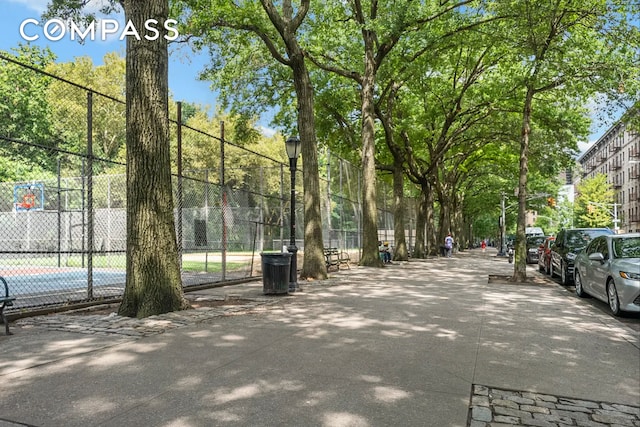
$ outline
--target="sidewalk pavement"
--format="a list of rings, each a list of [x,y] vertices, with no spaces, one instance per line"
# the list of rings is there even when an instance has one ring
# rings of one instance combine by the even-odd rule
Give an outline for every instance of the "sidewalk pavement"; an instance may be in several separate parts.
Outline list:
[[[327,281],[301,282],[302,291],[288,296],[263,296],[261,282],[200,291],[189,297],[251,299],[247,305],[194,310],[139,320],[104,315],[88,316],[55,315],[18,320],[12,327],[15,336],[0,336],[0,427],[24,425],[41,426],[411,426],[497,427],[507,425],[640,427],[640,338],[637,331],[570,294],[557,283],[543,280],[530,268],[530,285],[488,280],[489,275],[511,275],[513,266],[490,251],[471,250],[448,259],[438,258],[398,263],[380,269],[357,267],[333,273]]]

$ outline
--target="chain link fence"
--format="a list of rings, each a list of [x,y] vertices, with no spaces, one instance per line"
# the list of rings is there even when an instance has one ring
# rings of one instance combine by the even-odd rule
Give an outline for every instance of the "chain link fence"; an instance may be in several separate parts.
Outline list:
[[[123,293],[126,276],[126,223],[125,106],[122,101],[47,73],[37,67],[22,63],[6,53],[0,53],[0,78],[15,82],[16,92],[1,95],[6,114],[0,117],[0,159],[0,190],[0,274],[9,284],[11,295],[18,297],[12,310],[26,311],[81,302],[87,303],[118,298]],[[223,124],[219,136],[188,126],[181,119],[181,102],[171,108],[177,118],[171,121],[172,164],[176,229],[184,287],[221,283],[260,276],[261,251],[279,251],[289,242],[290,206],[290,173],[288,164],[225,140]],[[321,165],[324,246],[348,250],[357,261],[361,244],[361,170],[345,160],[325,152],[326,164]],[[380,184],[378,202],[381,240],[393,240],[390,186]],[[197,161],[190,161],[188,169],[181,166],[189,154],[182,151],[194,146],[204,146],[210,154],[207,163],[196,168]],[[296,196],[296,224],[303,224],[302,177],[298,169]],[[300,251],[304,251],[303,227],[297,227],[295,239]],[[34,87],[39,87],[38,103],[34,105]]]

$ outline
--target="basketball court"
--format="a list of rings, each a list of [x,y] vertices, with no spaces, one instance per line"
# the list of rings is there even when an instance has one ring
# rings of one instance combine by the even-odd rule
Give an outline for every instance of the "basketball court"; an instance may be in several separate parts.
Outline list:
[[[126,276],[124,271],[93,269],[93,285],[91,295],[89,291],[88,276],[88,270],[82,268],[26,267],[21,268],[0,266],[0,276],[4,277],[8,284],[12,296],[18,297],[14,303],[14,308],[29,307],[51,304],[69,303],[83,300],[117,296],[122,294],[124,289]]]

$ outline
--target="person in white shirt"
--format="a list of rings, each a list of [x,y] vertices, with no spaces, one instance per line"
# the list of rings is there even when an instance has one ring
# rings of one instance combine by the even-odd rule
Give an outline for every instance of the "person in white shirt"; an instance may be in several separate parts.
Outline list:
[[[445,249],[445,254],[447,258],[451,258],[454,241],[451,235],[451,233],[447,233],[449,234],[445,237],[444,245]]]

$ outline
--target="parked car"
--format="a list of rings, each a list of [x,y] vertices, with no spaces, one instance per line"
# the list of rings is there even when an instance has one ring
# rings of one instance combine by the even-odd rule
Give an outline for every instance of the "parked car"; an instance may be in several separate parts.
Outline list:
[[[592,240],[585,250],[577,256],[575,262],[574,279],[577,295],[581,297],[591,296],[608,303],[610,308],[614,315],[618,315],[622,312],[640,312],[640,232],[627,234],[601,236]]]
[[[544,241],[538,248],[538,267],[540,271],[549,274],[550,272],[550,253],[551,247],[555,240],[555,236],[548,236]]]
[[[612,235],[615,233],[608,228],[575,228],[571,229],[564,229],[559,232],[551,248],[549,273],[551,277],[559,275],[561,279],[561,284],[565,286],[571,284],[574,275],[573,272],[575,258],[589,243],[593,239],[602,235]]]
[[[525,233],[526,237],[535,236],[543,236],[545,235],[541,227],[525,227]]]
[[[543,244],[547,236],[531,236],[527,237],[526,244],[526,264],[532,264],[537,262],[539,254],[538,255],[538,250],[541,244]]]

